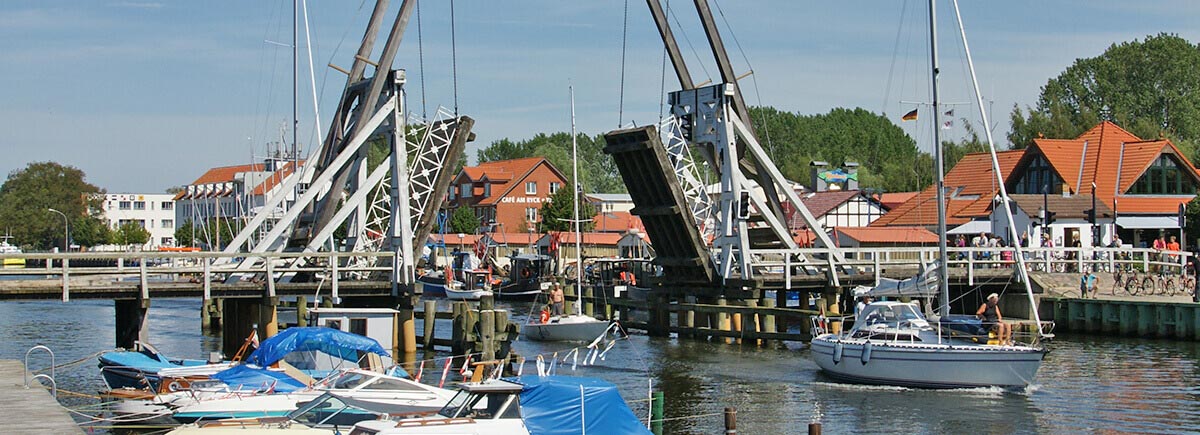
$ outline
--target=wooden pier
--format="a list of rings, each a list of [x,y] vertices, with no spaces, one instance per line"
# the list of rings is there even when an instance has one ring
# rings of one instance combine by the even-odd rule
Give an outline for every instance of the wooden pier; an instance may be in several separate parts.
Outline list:
[[[0,360],[0,409],[4,410],[6,416],[0,420],[0,434],[80,434],[84,433],[66,411],[37,380],[30,380],[30,388],[25,387],[24,373],[25,368],[22,362],[15,360]]]

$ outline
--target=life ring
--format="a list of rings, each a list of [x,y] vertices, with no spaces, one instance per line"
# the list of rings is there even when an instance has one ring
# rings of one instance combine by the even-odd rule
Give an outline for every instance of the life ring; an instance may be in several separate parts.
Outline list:
[[[873,347],[872,343],[868,341],[864,344],[861,355],[861,361],[862,365],[866,365],[870,360]]]
[[[840,363],[842,359],[843,354],[844,350],[844,345],[840,342],[835,343],[832,358],[835,365]]]
[[[530,278],[531,276],[531,271],[527,268],[523,268],[520,273],[521,277],[524,278]]]
[[[182,389],[182,385],[177,381],[173,381],[168,384],[168,390],[171,392],[177,392],[181,390]]]
[[[542,311],[541,312],[540,319],[541,323],[545,324],[549,322],[551,316],[549,312],[550,311],[544,310]]]

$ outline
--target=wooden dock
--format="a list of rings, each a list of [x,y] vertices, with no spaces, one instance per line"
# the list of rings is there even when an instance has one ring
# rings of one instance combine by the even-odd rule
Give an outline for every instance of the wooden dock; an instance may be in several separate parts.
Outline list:
[[[0,409],[4,410],[7,416],[0,420],[0,433],[9,434],[59,434],[84,433],[61,405],[51,396],[50,392],[43,388],[33,380],[29,381],[32,388],[26,389],[24,385],[24,365],[18,360],[0,360]]]

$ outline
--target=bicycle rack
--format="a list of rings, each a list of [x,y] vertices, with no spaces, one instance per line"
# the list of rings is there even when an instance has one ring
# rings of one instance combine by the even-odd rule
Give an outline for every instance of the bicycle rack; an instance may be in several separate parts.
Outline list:
[[[55,355],[51,349],[44,345],[36,345],[28,350],[25,356],[24,363],[24,388],[30,389],[30,380],[46,379],[50,381],[52,392],[52,396],[57,400],[57,387],[55,379],[56,371],[56,364]],[[51,375],[41,374],[34,375],[31,379],[29,375],[29,357],[35,350],[44,350],[50,355],[51,361]]]

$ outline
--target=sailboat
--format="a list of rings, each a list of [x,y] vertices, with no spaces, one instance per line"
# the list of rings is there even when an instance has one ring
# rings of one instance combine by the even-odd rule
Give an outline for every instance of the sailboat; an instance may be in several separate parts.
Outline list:
[[[575,303],[575,313],[556,316],[541,316],[537,318],[530,316],[522,331],[522,335],[538,341],[591,341],[607,333],[614,323],[612,321],[600,320],[582,313],[581,303]],[[576,254],[576,265],[582,265],[581,226],[582,222],[579,216],[579,207],[580,185],[578,179],[578,170],[577,141],[575,127],[575,117],[573,87],[571,93],[571,104],[573,163],[573,222],[575,230]],[[583,279],[576,279],[577,295],[582,295]]]
[[[929,0],[934,137],[937,184],[939,256],[935,279],[930,281],[926,271],[905,283],[891,282],[870,290],[867,294],[878,296],[933,296],[932,286],[923,284],[935,281],[938,287],[939,311],[938,322],[933,324],[924,317],[916,305],[892,301],[871,303],[862,309],[851,328],[841,333],[829,332],[824,320],[814,319],[814,337],[811,342],[812,357],[825,373],[835,378],[852,382],[927,388],[961,388],[984,387],[1023,388],[1033,382],[1046,351],[1037,345],[1042,325],[1033,310],[1040,331],[1033,344],[994,343],[978,325],[961,325],[973,321],[973,316],[953,316],[949,314],[949,295],[947,277],[947,252],[944,177],[939,136],[938,71],[935,0]],[[1016,236],[1007,194],[998,166],[990,131],[985,129],[992,155],[993,171],[997,177],[1013,241]],[[987,119],[959,15],[959,25],[980,111],[986,126]],[[1023,258],[1019,251],[1015,257],[1031,306],[1035,306]]]

